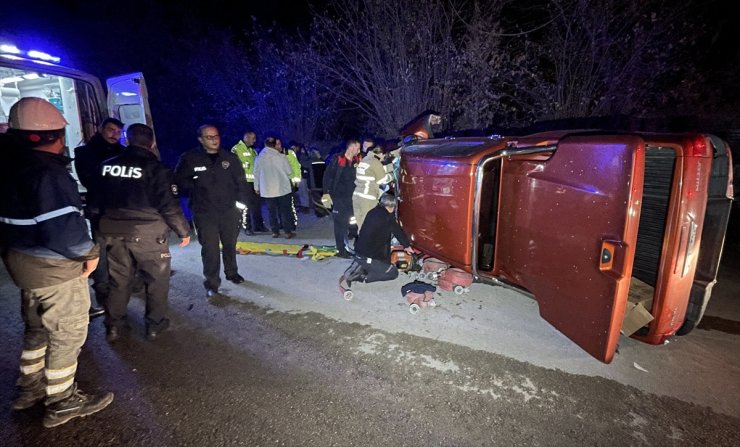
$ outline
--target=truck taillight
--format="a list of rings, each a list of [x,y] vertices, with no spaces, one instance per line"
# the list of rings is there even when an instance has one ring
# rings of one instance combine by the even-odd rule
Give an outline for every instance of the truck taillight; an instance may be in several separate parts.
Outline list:
[[[692,157],[712,157],[712,151],[711,146],[707,143],[707,139],[703,136],[695,136],[690,139],[686,145],[685,155]]]

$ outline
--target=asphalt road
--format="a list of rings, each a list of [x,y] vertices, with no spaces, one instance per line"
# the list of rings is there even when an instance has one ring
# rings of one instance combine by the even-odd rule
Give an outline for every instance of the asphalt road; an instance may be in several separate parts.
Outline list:
[[[732,240],[707,315],[700,328],[663,346],[649,346],[623,337],[617,357],[609,366],[595,361],[538,317],[536,302],[514,292],[475,283],[467,295],[438,294],[439,307],[411,316],[399,293],[404,277],[387,284],[357,286],[355,299],[346,303],[337,292],[336,280],[349,261],[338,259],[315,261],[268,255],[239,255],[240,272],[248,279],[246,285],[224,285],[226,297],[208,302],[203,295],[198,243],[184,249],[173,248],[174,275],[170,297],[173,327],[153,343],[143,339],[143,302],[135,297],[129,307],[132,331],[113,345],[105,341],[102,320],[93,320],[80,360],[78,379],[82,390],[113,390],[116,400],[104,411],[53,429],[41,428],[42,406],[23,412],[10,412],[22,335],[17,292],[4,269],[0,269],[0,444],[8,446],[305,446],[570,446],[575,445],[634,446],[740,446],[740,245]],[[297,242],[331,243],[331,222],[301,215]],[[252,240],[275,242],[267,235]]]

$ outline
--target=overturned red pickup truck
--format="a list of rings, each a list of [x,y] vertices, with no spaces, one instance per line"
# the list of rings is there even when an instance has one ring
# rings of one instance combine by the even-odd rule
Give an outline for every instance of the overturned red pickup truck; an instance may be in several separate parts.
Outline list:
[[[399,219],[416,249],[472,274],[476,281],[515,288],[535,297],[542,317],[597,359],[609,363],[613,358],[628,310],[640,305],[652,317],[648,324],[623,333],[650,344],[660,344],[675,334],[687,334],[700,322],[715,283],[733,196],[731,153],[726,142],[712,135],[625,133],[609,131],[557,131],[517,137],[423,139],[423,132],[409,132],[402,148],[399,178]]]

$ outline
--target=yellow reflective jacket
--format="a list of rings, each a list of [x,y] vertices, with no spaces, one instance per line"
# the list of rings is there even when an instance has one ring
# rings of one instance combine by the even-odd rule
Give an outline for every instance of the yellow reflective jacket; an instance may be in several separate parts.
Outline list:
[[[245,172],[247,182],[254,182],[254,163],[258,153],[254,148],[245,144],[243,140],[240,140],[237,144],[232,147],[231,152],[237,156],[241,162]]]
[[[296,154],[292,149],[288,149],[286,156],[290,165],[291,169],[291,180],[294,184],[298,184],[301,180],[301,166]]]

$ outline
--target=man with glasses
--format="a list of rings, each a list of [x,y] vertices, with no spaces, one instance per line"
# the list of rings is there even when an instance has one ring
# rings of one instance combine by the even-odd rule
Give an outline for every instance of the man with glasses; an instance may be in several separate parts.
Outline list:
[[[236,244],[240,227],[241,211],[247,202],[247,189],[245,173],[242,164],[236,155],[221,148],[220,132],[214,125],[206,124],[199,127],[197,131],[199,146],[181,155],[175,171],[175,179],[181,193],[190,197],[188,204],[193,214],[193,219],[201,249],[205,287],[208,298],[218,294],[221,281],[220,274],[220,246],[224,247],[222,253],[225,278],[237,285],[246,281],[238,272],[236,257]]]

